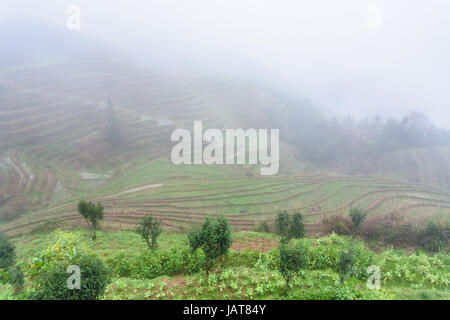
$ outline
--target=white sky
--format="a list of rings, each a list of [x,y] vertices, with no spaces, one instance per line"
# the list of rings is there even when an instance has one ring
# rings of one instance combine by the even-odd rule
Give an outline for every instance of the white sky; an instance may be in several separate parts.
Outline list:
[[[188,71],[198,70],[219,75],[227,74],[267,79],[273,85],[296,93],[320,106],[330,115],[363,117],[377,114],[399,117],[412,110],[424,111],[436,124],[450,126],[450,1],[444,0],[213,0],[0,0],[0,19],[20,19],[38,18],[64,28],[67,16],[66,9],[68,5],[79,5],[81,9],[81,31],[108,40],[135,57],[159,67]],[[380,9],[381,31],[367,29],[368,8],[372,4]]]

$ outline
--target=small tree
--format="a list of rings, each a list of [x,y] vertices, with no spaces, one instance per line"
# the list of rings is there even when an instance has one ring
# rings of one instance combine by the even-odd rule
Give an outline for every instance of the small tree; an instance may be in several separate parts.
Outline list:
[[[100,221],[103,219],[103,213],[104,207],[99,203],[96,205],[90,201],[88,202],[81,200],[78,204],[78,211],[84,218],[88,224],[92,231],[92,238],[95,242],[96,238],[96,232],[99,226]]]
[[[288,291],[290,282],[293,277],[298,274],[300,270],[306,268],[308,263],[307,252],[307,248],[301,242],[297,242],[294,246],[289,246],[289,244],[285,242],[281,242],[279,247],[280,255],[280,261],[279,270],[285,280],[286,284],[286,294]]]
[[[305,234],[305,227],[302,214],[300,212],[296,212],[292,217],[290,226],[289,231],[290,236],[294,238],[299,239],[303,238]]]
[[[278,213],[277,217],[275,221],[275,227],[278,235],[280,235],[282,243],[283,242],[288,242],[291,237],[290,234],[290,217],[286,210],[282,212]]]
[[[361,209],[357,208],[351,208],[349,214],[352,220],[353,229],[355,234],[358,233],[366,217],[367,213],[364,213]]]
[[[5,271],[9,268],[14,265],[15,257],[16,257],[14,245],[8,240],[4,234],[0,233],[0,269],[4,269]]]
[[[146,216],[136,230],[136,232],[142,236],[142,237],[146,242],[149,248],[149,249],[154,250],[157,248],[157,239],[162,232],[161,222],[159,221],[153,220],[153,216]]]
[[[204,267],[207,274],[208,274],[218,257],[225,255],[228,251],[232,242],[230,227],[226,218],[222,216],[214,220],[210,219],[209,217],[204,220],[201,226],[194,229],[188,234],[188,238],[190,247],[193,252],[199,248],[201,248],[205,255],[205,262]]]

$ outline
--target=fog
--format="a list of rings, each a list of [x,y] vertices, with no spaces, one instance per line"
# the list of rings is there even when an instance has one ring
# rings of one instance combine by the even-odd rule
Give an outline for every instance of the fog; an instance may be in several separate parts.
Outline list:
[[[309,100],[324,110],[326,115],[344,117],[350,114],[357,118],[378,114],[384,117],[401,117],[411,111],[423,111],[436,124],[450,128],[450,2],[443,0],[372,0],[312,0],[308,1],[290,0],[96,0],[77,1],[55,0],[0,2],[0,20],[41,20],[65,29],[68,5],[78,5],[81,10],[81,29],[70,31],[89,34],[112,43],[134,59],[153,68],[186,73],[206,74],[217,77],[230,76],[268,84],[276,88]]]

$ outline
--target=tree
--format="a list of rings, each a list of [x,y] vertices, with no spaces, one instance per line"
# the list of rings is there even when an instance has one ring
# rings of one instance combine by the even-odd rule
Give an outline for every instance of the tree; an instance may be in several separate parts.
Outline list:
[[[92,239],[96,241],[96,230],[98,229],[100,221],[103,219],[103,213],[104,207],[99,203],[96,205],[90,201],[88,202],[81,200],[78,204],[78,212],[81,214],[88,224],[92,231]]]
[[[118,121],[117,118],[113,105],[110,99],[108,99],[107,106],[108,116],[108,120],[107,137],[111,144],[115,146],[119,145],[122,141],[122,131]]]
[[[279,270],[285,280],[286,284],[286,293],[289,289],[289,285],[292,278],[299,273],[300,270],[306,268],[308,264],[307,249],[302,242],[298,242],[293,246],[289,246],[289,243],[281,242],[279,247],[280,255],[280,261]]]
[[[305,234],[305,227],[302,214],[299,212],[295,212],[297,213],[294,213],[291,219],[291,223],[290,225],[289,232],[290,236],[294,238],[299,239],[303,238]]]
[[[208,217],[204,220],[200,227],[194,228],[188,235],[189,244],[192,251],[193,252],[199,248],[201,248],[205,255],[205,262],[204,267],[207,275],[217,259],[227,253],[232,243],[231,232],[230,227],[226,218],[222,216],[214,220]]]
[[[353,229],[355,234],[359,231],[367,215],[367,213],[364,213],[361,209],[355,208],[351,208],[349,214],[352,220]]]
[[[1,233],[0,234],[0,269],[2,269],[6,270],[12,266],[14,265],[15,257],[16,257],[14,245]]]
[[[149,249],[154,250],[157,248],[157,239],[158,237],[162,232],[161,222],[159,221],[153,220],[153,216],[146,216],[136,230],[136,232],[142,236],[142,237],[146,242],[149,248]]]
[[[275,223],[276,230],[278,235],[280,235],[282,243],[283,242],[288,242],[290,238],[290,217],[286,210],[282,212],[278,213]]]

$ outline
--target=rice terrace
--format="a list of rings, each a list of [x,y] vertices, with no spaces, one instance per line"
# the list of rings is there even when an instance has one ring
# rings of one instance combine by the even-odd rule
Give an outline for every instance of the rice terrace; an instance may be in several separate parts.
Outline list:
[[[450,129],[437,125],[421,112],[408,112],[399,118],[394,116],[357,118],[331,116],[305,98],[273,86],[270,82],[222,73],[167,69],[140,62],[111,44],[82,32],[37,22],[9,23],[9,33],[1,32],[0,39],[15,39],[0,56],[0,299],[45,299],[234,300],[319,300],[450,299]],[[179,164],[171,161],[172,133],[181,127],[193,131],[195,121],[202,121],[203,129],[216,128],[223,133],[230,129],[279,129],[279,144],[271,140],[272,155],[279,146],[279,172],[272,175],[262,175],[262,163],[228,164]],[[63,284],[71,274],[57,271],[70,265],[81,265],[81,290],[71,290],[64,287],[53,292],[43,290],[52,281]],[[37,38],[54,40],[38,42]]]

